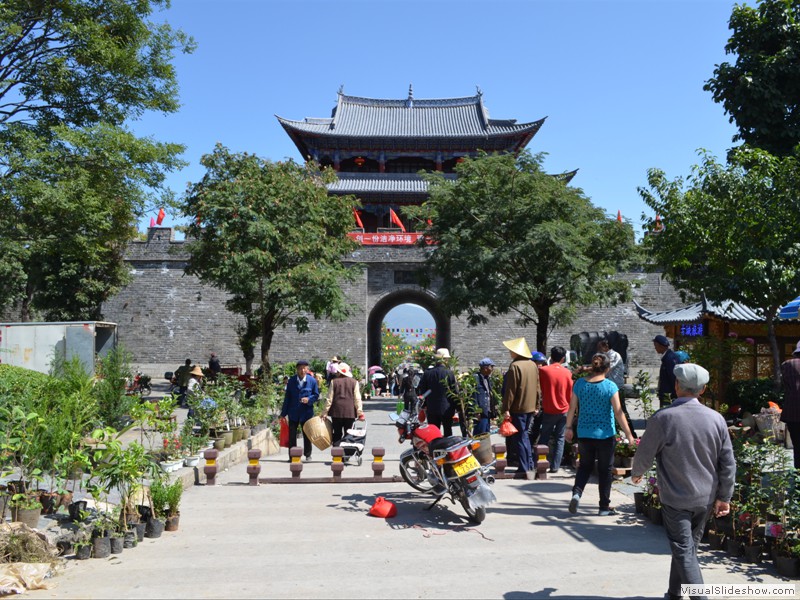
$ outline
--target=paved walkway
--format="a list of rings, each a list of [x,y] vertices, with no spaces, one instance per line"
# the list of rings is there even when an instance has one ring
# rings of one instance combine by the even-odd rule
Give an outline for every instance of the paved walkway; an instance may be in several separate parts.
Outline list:
[[[183,496],[180,530],[156,540],[148,540],[116,557],[83,561],[68,560],[53,589],[30,592],[30,598],[627,598],[661,598],[666,588],[670,558],[663,531],[634,513],[630,486],[615,484],[611,502],[621,511],[618,517],[597,517],[597,485],[589,485],[577,516],[567,512],[573,475],[568,469],[546,481],[498,481],[493,488],[499,501],[488,508],[486,521],[478,527],[469,524],[460,506],[445,501],[428,511],[429,501],[403,483],[274,484],[248,487],[244,463],[218,476],[218,485],[190,487]],[[718,552],[703,552],[701,559],[707,583],[784,583],[771,566],[751,566]],[[406,445],[399,445],[387,415],[394,401],[372,401],[367,408],[368,446],[385,445],[387,477],[398,473],[397,458]],[[262,477],[289,477],[286,450],[262,460]],[[398,517],[386,520],[367,516],[368,509],[378,495],[394,501],[398,508]],[[304,476],[328,476],[330,452],[317,452],[312,462],[304,464]],[[370,457],[366,452],[363,466],[347,466],[344,478],[371,476]]]

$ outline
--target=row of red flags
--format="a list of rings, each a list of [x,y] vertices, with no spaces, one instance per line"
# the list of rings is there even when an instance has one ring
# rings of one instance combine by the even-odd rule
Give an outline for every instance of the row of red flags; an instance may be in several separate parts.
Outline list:
[[[390,221],[398,227],[399,227],[404,234],[406,231],[404,225],[399,217],[391,207],[389,211],[390,215]],[[358,227],[364,229],[363,223],[361,219],[359,211],[355,209],[353,209],[355,220]]]
[[[160,207],[158,214],[156,218],[151,217],[150,222],[150,226],[151,228],[162,224],[166,214],[164,209]]]

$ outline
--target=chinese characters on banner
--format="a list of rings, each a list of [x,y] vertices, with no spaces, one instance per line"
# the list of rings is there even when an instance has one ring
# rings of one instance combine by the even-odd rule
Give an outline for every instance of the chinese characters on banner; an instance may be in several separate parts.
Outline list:
[[[420,233],[348,233],[349,237],[364,245],[413,245],[424,235]]]
[[[680,335],[684,337],[700,337],[704,335],[704,325],[701,323],[695,323],[693,324],[682,324],[680,327]]]

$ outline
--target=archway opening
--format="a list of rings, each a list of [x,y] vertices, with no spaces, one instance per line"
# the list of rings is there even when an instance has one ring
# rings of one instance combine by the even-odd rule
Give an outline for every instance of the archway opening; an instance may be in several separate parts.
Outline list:
[[[388,294],[376,303],[370,314],[368,321],[368,354],[369,366],[381,365],[387,372],[405,359],[408,346],[423,342],[436,347],[449,346],[450,334],[449,320],[440,310],[434,297],[427,292],[409,289],[396,291]],[[385,345],[393,347],[384,349]]]

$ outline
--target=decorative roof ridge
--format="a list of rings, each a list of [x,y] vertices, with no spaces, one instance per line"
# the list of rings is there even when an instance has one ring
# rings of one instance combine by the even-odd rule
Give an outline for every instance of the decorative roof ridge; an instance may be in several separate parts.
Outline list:
[[[397,107],[401,108],[409,106],[409,97],[401,99],[381,99],[346,95],[340,92],[337,108],[344,103],[349,103],[364,106],[389,107]],[[453,98],[431,99],[419,99],[414,97],[412,107],[416,108],[421,107],[454,107],[474,105],[482,105],[481,96],[476,96]]]
[[[337,172],[338,179],[347,179],[390,180],[424,180],[423,176],[417,173],[368,173],[346,172]],[[453,173],[440,173],[447,179],[454,179],[458,176]]]

